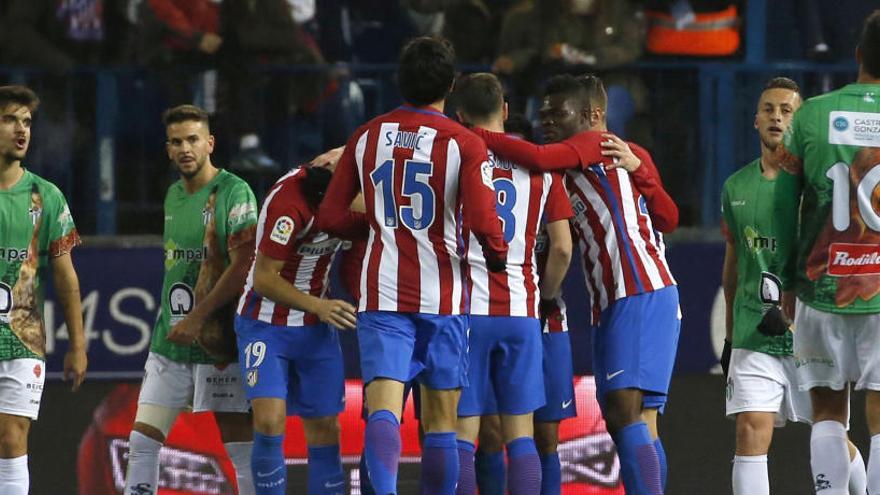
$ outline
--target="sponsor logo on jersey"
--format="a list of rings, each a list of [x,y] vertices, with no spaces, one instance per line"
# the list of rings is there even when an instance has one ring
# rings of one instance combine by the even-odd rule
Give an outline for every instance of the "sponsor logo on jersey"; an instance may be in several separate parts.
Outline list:
[[[13,297],[12,288],[8,285],[0,281],[0,323],[9,323],[9,313],[11,312],[13,305]]]
[[[37,379],[38,378],[40,377],[42,373],[42,369],[40,364],[38,363],[34,365],[33,371],[33,373]]]
[[[829,247],[829,259],[827,271],[829,275],[836,276],[875,275],[880,273],[880,246],[876,245],[857,244],[849,243],[832,243]]]
[[[493,174],[493,165],[488,160],[481,163],[481,177],[484,184],[488,187],[494,191]]]
[[[0,247],[0,261],[8,261],[6,262],[20,261],[24,260],[28,258],[28,249],[26,248],[20,249],[8,247]]]
[[[763,303],[770,304],[779,304],[781,297],[781,282],[777,276],[769,272],[762,272],[761,275],[760,296]]]
[[[191,287],[179,281],[171,286],[168,293],[168,301],[171,317],[173,323],[182,319],[191,312],[195,302],[194,293]]]
[[[294,221],[289,216],[281,216],[276,221],[270,234],[270,240],[271,240],[282,245],[287,245],[294,229]]]
[[[839,111],[834,111],[829,113],[828,136],[828,143],[838,145],[847,145],[869,147],[880,147],[880,113]]]
[[[235,204],[230,210],[228,214],[228,221],[229,225],[234,227],[240,225],[249,221],[254,222],[256,221],[256,208],[254,204],[249,202]]]
[[[751,226],[746,226],[744,229],[744,237],[747,245],[750,250],[756,253],[761,250],[770,250],[771,252],[775,252],[777,248],[777,239],[774,237],[769,237],[761,235],[760,233]]]
[[[166,243],[164,247],[165,259],[165,269],[169,270],[174,267],[177,263],[182,261],[186,263],[200,263],[206,259],[208,255],[208,250],[206,246],[195,248],[181,248],[172,240]]]
[[[330,238],[325,234],[321,234],[320,236],[315,238],[314,242],[302,244],[297,250],[298,254],[305,256],[321,256],[334,253],[339,249],[341,243],[338,239]]]

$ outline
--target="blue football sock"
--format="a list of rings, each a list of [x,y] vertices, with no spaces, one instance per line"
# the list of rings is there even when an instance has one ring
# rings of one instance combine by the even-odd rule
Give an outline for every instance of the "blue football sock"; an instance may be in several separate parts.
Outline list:
[[[360,491],[361,495],[376,495],[369,478],[369,473],[366,464],[366,456],[361,454],[358,470],[359,468],[359,475]]]
[[[477,483],[480,495],[504,495],[506,487],[506,467],[504,453],[503,449],[493,453],[487,453],[478,448],[475,457],[475,470]]]
[[[459,473],[458,484],[456,490],[456,495],[474,495],[476,492],[476,479],[474,455],[475,447],[473,443],[463,440],[457,440],[459,459]]]
[[[399,422],[392,412],[385,410],[379,410],[370,414],[365,431],[365,441],[364,454],[371,484],[375,492],[380,495],[397,494],[397,483],[398,467],[401,450],[401,442]]]
[[[347,493],[345,479],[343,472],[340,455],[339,444],[326,446],[308,448],[308,494],[313,495],[343,495]]]
[[[654,445],[657,455],[660,467],[661,485],[665,491],[667,485],[668,473],[668,467],[665,450],[661,441],[659,437],[654,440]]]
[[[510,495],[531,495],[540,493],[541,487],[541,464],[533,437],[521,437],[507,443],[507,454],[509,467],[507,484]]]
[[[282,445],[283,441],[283,435],[272,436],[254,432],[254,441],[251,466],[256,495],[284,495],[286,491],[286,467],[284,461]]]
[[[421,495],[454,495],[459,476],[459,457],[457,440],[454,432],[436,432],[425,434],[422,452],[420,491]]]
[[[660,466],[657,454],[647,426],[644,422],[636,422],[623,427],[614,435],[621,467],[621,474],[627,494],[638,495],[663,495],[660,473]]]
[[[541,468],[542,474],[541,491],[541,495],[560,495],[561,491],[561,467],[558,452],[541,456]]]

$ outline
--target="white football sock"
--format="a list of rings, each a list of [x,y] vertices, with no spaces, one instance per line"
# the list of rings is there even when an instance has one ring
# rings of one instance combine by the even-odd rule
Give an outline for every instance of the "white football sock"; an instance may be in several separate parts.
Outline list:
[[[136,493],[158,494],[159,464],[159,453],[163,444],[134,430],[130,433],[129,444],[129,457],[124,494],[132,493],[131,488],[137,488]]]
[[[224,443],[226,450],[235,469],[238,488],[238,495],[255,495],[255,488],[253,483],[251,467],[251,455],[253,447],[253,441],[249,442],[232,442]]]
[[[767,464],[767,455],[760,455],[758,456],[735,456],[733,462],[732,483],[734,495],[769,495],[770,491],[769,486],[769,480]]]
[[[850,464],[849,477],[849,495],[865,495],[867,492],[867,478],[865,464],[862,456],[857,448],[854,456]]]
[[[880,434],[871,437],[870,449],[867,473],[868,494],[873,494],[875,493],[880,494]]]
[[[836,421],[826,420],[814,424],[811,433],[810,448],[813,479],[815,489],[823,495],[848,495],[850,463],[846,432],[843,424]]]
[[[0,460],[0,494],[5,495],[27,495],[29,490],[28,455],[18,457],[9,459],[4,458]]]

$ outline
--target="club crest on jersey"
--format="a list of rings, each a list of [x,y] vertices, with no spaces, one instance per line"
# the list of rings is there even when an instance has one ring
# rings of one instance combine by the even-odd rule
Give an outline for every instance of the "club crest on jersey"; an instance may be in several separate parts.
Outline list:
[[[247,380],[248,386],[253,387],[257,384],[258,380],[258,370],[256,369],[252,369],[247,371]]]
[[[272,229],[270,236],[271,240],[282,245],[287,245],[290,239],[294,229],[294,222],[289,216],[281,216],[276,221]]]
[[[9,322],[9,313],[11,312],[13,305],[13,296],[11,287],[3,282],[0,282],[0,322],[8,324]]]
[[[214,216],[214,212],[212,208],[206,206],[202,212],[202,217],[203,225],[208,226],[212,221]]]
[[[39,207],[33,206],[28,211],[28,215],[30,216],[31,220],[33,226],[36,226],[40,218],[43,210]]]

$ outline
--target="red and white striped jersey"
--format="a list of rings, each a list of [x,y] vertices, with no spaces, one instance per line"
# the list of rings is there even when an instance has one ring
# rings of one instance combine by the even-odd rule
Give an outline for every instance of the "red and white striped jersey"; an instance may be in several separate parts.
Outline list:
[[[539,292],[538,287],[539,277],[535,255],[536,242],[542,219],[551,222],[571,218],[573,213],[560,175],[530,171],[509,161],[500,158],[489,152],[489,161],[497,200],[496,208],[503,227],[505,240],[508,244],[507,266],[505,272],[490,273],[476,239],[469,239],[467,258],[469,267],[471,304],[470,313],[476,315],[538,317]]]
[[[598,316],[609,304],[620,298],[657,290],[676,283],[666,262],[664,238],[654,227],[644,198],[633,184],[630,174],[623,169],[606,170],[601,162],[567,172],[565,181],[575,215],[573,223],[575,237],[580,249],[583,272],[591,303],[594,323],[598,322]]]
[[[257,252],[270,258],[285,261],[280,275],[301,291],[316,297],[323,297],[327,290],[329,273],[334,256],[342,244],[340,240],[316,229],[314,225],[314,212],[304,197],[301,188],[305,174],[302,169],[297,169],[280,178],[269,192],[262,206],[257,225]],[[249,271],[237,311],[241,316],[279,326],[301,326],[318,324],[320,320],[316,315],[280,305],[256,292],[254,288],[255,261]]]
[[[320,209],[319,227],[329,232],[347,235],[344,225],[348,207],[359,186],[363,191],[370,230],[360,282],[359,311],[386,311],[437,314],[460,314],[466,312],[466,271],[460,249],[462,225],[467,225],[482,246],[484,254],[503,261],[506,254],[501,225],[495,210],[495,195],[489,174],[486,145],[471,132],[438,112],[429,109],[404,106],[369,122],[357,130],[347,144]]]
[[[556,310],[549,314],[543,315],[546,319],[542,331],[544,333],[549,333],[568,332],[567,311],[563,297],[560,295],[555,298]],[[546,231],[546,222],[543,222],[537,237],[535,245],[535,254],[539,277],[543,275],[548,255],[548,250],[550,242],[549,237]],[[569,204],[567,197],[566,204]],[[567,218],[571,218],[572,214]]]

